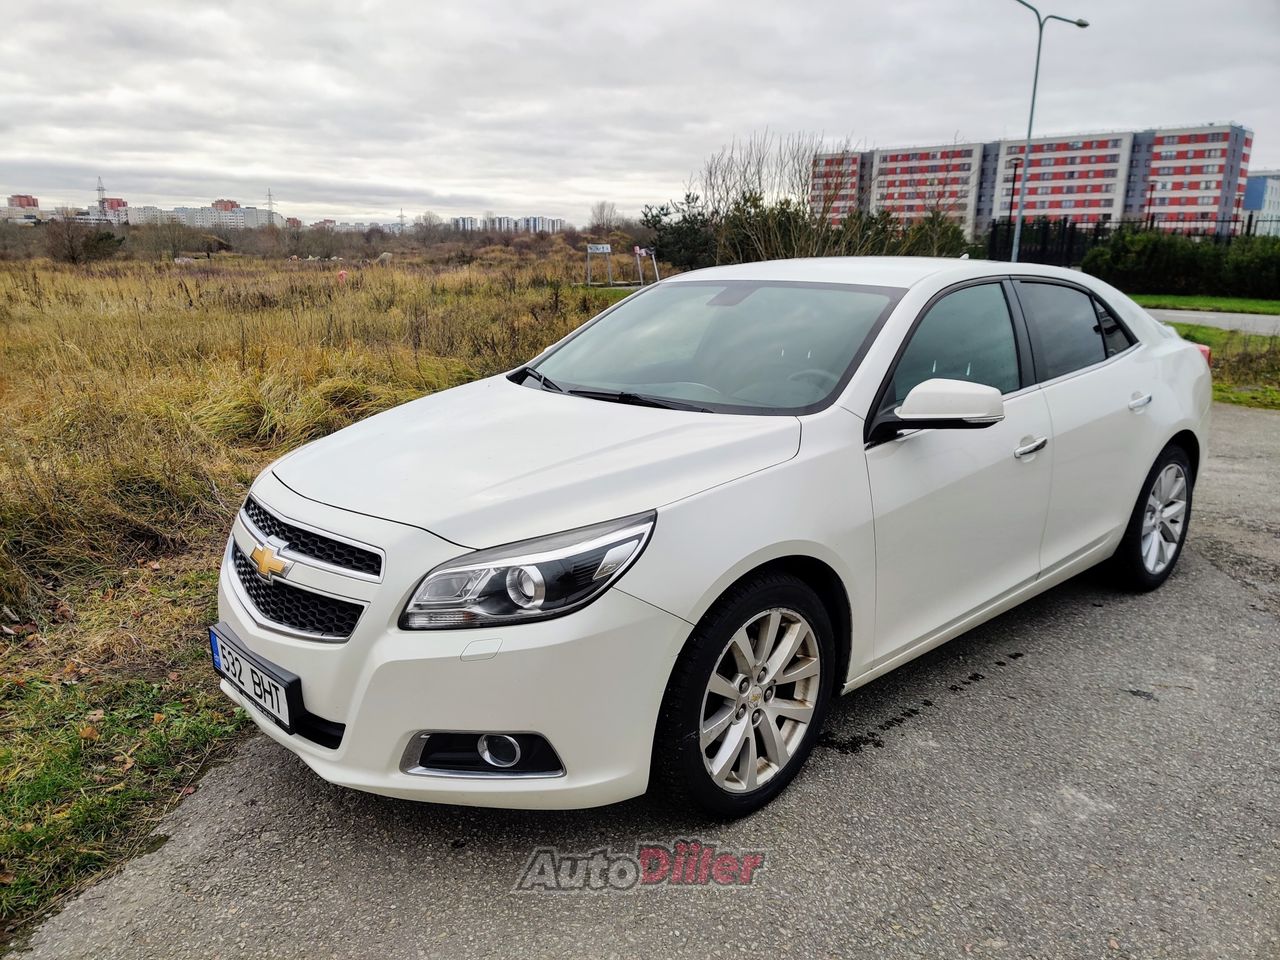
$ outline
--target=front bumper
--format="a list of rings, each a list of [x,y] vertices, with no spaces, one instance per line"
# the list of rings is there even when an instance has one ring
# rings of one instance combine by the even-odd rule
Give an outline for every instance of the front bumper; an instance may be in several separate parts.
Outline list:
[[[330,749],[281,730],[223,680],[222,690],[245,708],[264,732],[297,754],[320,776],[335,784],[406,799],[513,808],[579,808],[625,800],[646,790],[654,725],[672,665],[691,627],[686,622],[615,588],[582,610],[558,619],[490,629],[402,631],[395,624],[408,592],[418,577],[442,558],[432,556],[442,542],[421,531],[368,529],[384,522],[361,518],[366,528],[352,533],[377,544],[407,537],[427,549],[388,549],[388,567],[399,566],[407,552],[424,558],[377,586],[353,636],[341,645],[293,637],[261,625],[237,588],[230,565],[224,562],[219,589],[219,614],[245,648],[301,678],[303,702],[311,713],[346,726],[338,747]],[[402,762],[408,743],[422,730],[445,732],[530,732],[545,736],[561,759],[565,773],[554,777],[476,777],[405,772]],[[276,489],[254,494],[286,516],[302,507]],[[353,517],[322,516],[326,511],[345,513],[307,501],[307,521],[319,525]],[[246,535],[238,520],[233,540]]]

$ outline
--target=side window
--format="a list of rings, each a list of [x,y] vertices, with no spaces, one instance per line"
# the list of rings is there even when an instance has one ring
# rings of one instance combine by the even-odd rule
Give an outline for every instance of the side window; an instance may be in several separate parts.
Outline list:
[[[1006,394],[1021,388],[1017,349],[1010,312],[1000,283],[989,283],[963,288],[938,300],[919,323],[897,365],[882,407],[891,408],[901,403],[911,389],[923,381],[934,378],[956,379],[994,386]]]
[[[1092,297],[1077,289],[1055,284],[1024,281],[1018,281],[1018,293],[1031,330],[1036,351],[1037,372],[1041,380],[1049,380],[1102,361],[1106,356],[1101,322]]]
[[[1107,357],[1120,353],[1132,346],[1134,341],[1124,327],[1101,301],[1094,300],[1094,305],[1100,329],[1104,342],[1104,351]]]

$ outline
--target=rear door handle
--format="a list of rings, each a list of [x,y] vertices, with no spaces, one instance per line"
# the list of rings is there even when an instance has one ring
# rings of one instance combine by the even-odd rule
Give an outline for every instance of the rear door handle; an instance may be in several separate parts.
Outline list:
[[[1148,393],[1134,398],[1127,405],[1129,410],[1136,411],[1151,403],[1152,399],[1152,395]]]
[[[1035,453],[1043,449],[1047,444],[1047,437],[1042,437],[1015,449],[1014,456],[1017,460]]]

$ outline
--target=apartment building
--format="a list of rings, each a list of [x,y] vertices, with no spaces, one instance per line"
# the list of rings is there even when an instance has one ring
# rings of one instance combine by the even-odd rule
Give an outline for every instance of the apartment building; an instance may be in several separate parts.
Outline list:
[[[122,225],[129,222],[129,209],[126,199],[114,197],[103,197],[98,203],[96,209],[90,209],[87,213],[87,219],[99,221],[105,221],[117,225]]]
[[[541,232],[554,233],[563,231],[565,222],[563,219],[540,216],[529,216],[518,219],[517,229],[523,232],[531,232],[536,233]]]
[[[128,221],[131,225],[155,225],[174,219],[171,211],[163,209],[153,205],[143,205],[129,208]]]
[[[1126,197],[1126,216],[1151,218],[1157,224],[1175,226],[1190,221],[1225,220],[1239,217],[1242,211],[1253,132],[1237,124],[1210,124],[1195,127],[1165,128],[1135,134],[1138,146],[1130,172]]]
[[[1029,152],[1022,139],[822,154],[815,156],[810,204],[815,213],[826,211],[834,224],[853,211],[886,212],[908,220],[939,211],[959,222],[969,236],[986,232],[992,220],[1016,215],[1018,190],[1026,183],[1024,214],[1028,218],[1066,219],[1083,225],[1122,219],[1149,218],[1172,229],[1241,217],[1253,134],[1237,123],[1133,131],[1084,133],[1032,138]]]
[[[864,163],[864,154],[853,152],[821,153],[815,158],[810,193],[810,206],[816,212],[825,212],[833,224],[838,224],[850,213],[862,207],[859,190],[862,182],[861,169]]]
[[[891,149],[873,151],[871,162],[871,182],[868,187],[869,209],[872,214],[886,211],[898,218],[910,220],[941,213],[959,222],[968,236],[973,234],[978,207],[980,178],[985,144],[967,143]]]
[[[1246,187],[1241,215],[1247,218],[1252,218],[1257,233],[1267,235],[1280,235],[1280,169],[1271,171],[1257,171],[1250,174]]]
[[[1135,135],[1131,132],[1077,134],[1064,137],[1041,137],[1032,139],[1029,153],[1024,158],[1025,142],[1003,140],[993,145],[997,151],[995,188],[991,196],[990,216],[996,220],[1016,215],[1018,196],[1024,185],[1020,178],[1025,178],[1025,218],[1065,218],[1083,224],[1119,219],[1123,215],[1130,156]],[[989,225],[989,221],[979,224],[980,233]]]
[[[8,196],[6,205],[0,208],[0,220],[26,225],[32,225],[52,218],[52,211],[42,210],[39,205],[38,197],[28,194],[13,194]]]
[[[200,207],[179,206],[170,210],[148,205],[122,209],[130,225],[152,225],[174,221],[198,229],[212,230],[218,228],[241,229],[252,229],[273,225],[284,228],[287,219],[281,214],[255,207],[243,207],[234,201],[220,200],[208,206]]]
[[[531,216],[516,218],[500,216],[486,218],[466,217],[453,217],[450,222],[454,230],[471,232],[475,231],[552,233],[564,231],[565,221],[561,218],[552,218],[541,216]]]

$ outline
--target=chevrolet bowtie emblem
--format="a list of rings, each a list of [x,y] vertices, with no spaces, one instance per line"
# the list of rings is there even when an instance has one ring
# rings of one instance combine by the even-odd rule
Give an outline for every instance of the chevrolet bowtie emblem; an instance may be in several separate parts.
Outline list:
[[[269,544],[264,543],[256,545],[249,556],[255,566],[259,577],[269,583],[277,575],[283,575],[289,568],[290,562],[279,557],[275,549]]]

